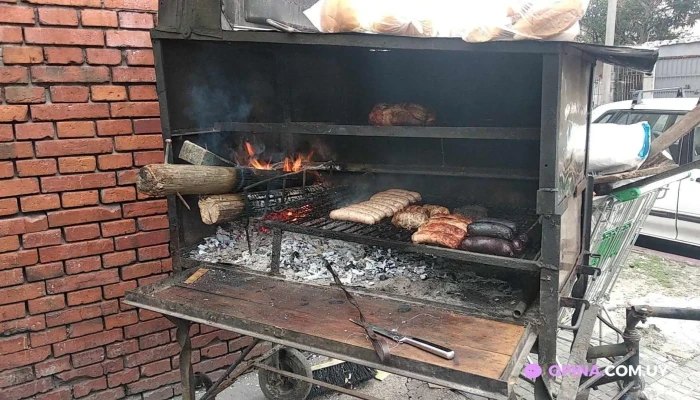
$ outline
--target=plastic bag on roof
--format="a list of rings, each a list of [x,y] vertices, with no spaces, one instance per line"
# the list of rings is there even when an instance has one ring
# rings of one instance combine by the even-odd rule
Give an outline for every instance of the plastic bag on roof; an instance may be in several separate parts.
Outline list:
[[[476,2],[460,0],[320,0],[304,13],[318,30],[325,33],[356,32],[421,37],[458,37],[470,42],[484,42],[494,40],[517,40],[530,39],[551,40],[572,40],[578,30],[578,22],[585,12],[589,0],[490,0],[483,2]]]

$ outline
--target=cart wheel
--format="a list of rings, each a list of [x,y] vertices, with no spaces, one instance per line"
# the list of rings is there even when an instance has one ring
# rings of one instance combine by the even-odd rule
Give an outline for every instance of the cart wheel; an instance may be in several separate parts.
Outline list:
[[[291,378],[285,377],[270,371],[259,369],[258,371],[259,385],[266,398],[270,400],[301,400],[306,398],[312,389],[312,384]],[[298,350],[287,348],[278,351],[279,369],[297,374],[303,376],[311,378],[312,374],[311,367],[304,356]],[[264,362],[268,365],[274,366],[275,357],[271,357]]]

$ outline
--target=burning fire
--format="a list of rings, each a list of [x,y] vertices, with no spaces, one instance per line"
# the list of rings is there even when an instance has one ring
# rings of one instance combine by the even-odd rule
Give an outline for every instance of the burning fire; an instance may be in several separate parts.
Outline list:
[[[296,172],[301,170],[304,162],[309,162],[313,155],[313,150],[310,153],[305,155],[299,154],[293,159],[289,157],[285,157],[282,163],[282,170],[285,172]],[[253,147],[251,143],[245,141],[245,148],[248,155],[250,157],[249,161],[249,165],[255,169],[270,170],[276,169],[271,161],[272,160],[265,161],[257,158]]]

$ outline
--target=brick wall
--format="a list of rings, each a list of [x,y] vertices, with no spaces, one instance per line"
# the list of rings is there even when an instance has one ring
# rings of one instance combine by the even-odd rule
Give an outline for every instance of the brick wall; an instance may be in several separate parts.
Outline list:
[[[0,43],[2,47],[0,70],[0,399],[34,398],[38,400],[91,399],[164,399],[179,393],[178,353],[173,326],[162,316],[148,311],[133,309],[121,302],[125,291],[161,279],[173,271],[168,246],[169,237],[166,200],[149,198],[135,191],[134,180],[138,166],[162,161],[163,156],[153,62],[148,29],[154,27],[156,0],[0,0]],[[214,371],[230,363],[247,339],[196,324],[192,327],[195,370]]]

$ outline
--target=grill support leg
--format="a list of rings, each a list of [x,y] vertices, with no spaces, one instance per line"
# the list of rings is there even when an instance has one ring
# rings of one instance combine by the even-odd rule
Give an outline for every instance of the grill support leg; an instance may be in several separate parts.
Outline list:
[[[191,360],[191,351],[192,349],[189,335],[190,325],[191,325],[189,321],[172,317],[167,318],[177,327],[176,336],[180,349],[179,359],[183,400],[195,400],[195,380]]]
[[[279,271],[281,258],[281,254],[282,230],[278,228],[273,228],[272,231],[273,237],[272,244],[272,248],[270,268],[270,275],[279,275]]]

